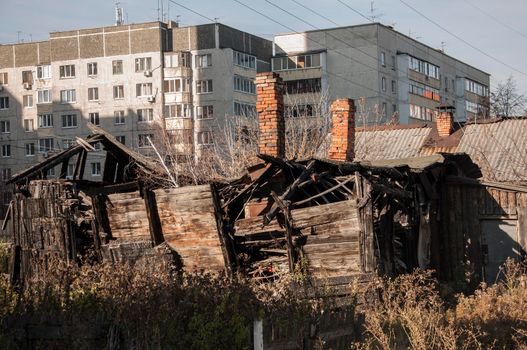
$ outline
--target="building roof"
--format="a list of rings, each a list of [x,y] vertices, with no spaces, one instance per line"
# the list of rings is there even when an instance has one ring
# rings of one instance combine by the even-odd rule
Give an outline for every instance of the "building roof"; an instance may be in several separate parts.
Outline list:
[[[411,125],[384,127],[375,127],[358,129],[355,136],[355,158],[360,161],[369,161],[385,159],[397,159],[415,157],[420,155],[420,151],[431,132],[431,128],[420,123],[415,125]]]

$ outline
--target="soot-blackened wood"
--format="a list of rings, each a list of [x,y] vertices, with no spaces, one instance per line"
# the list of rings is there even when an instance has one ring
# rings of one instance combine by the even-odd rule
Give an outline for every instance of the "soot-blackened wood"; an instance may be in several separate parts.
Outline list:
[[[100,240],[100,232],[105,232],[104,244],[110,243],[109,242],[112,237],[112,233],[107,211],[106,204],[106,199],[107,199],[106,195],[101,195],[97,194],[92,196],[92,200],[93,210],[96,222],[98,226],[98,230],[99,238]]]
[[[161,224],[159,216],[155,194],[151,189],[145,188],[143,190],[143,196],[145,203],[146,211],[149,223],[149,228],[153,246],[156,246],[164,242],[164,238]]]
[[[87,157],[87,152],[84,148],[79,154],[77,159],[73,178],[81,180],[83,178]]]
[[[220,199],[218,193],[218,188],[216,184],[211,184],[211,189],[212,197],[214,208],[218,234],[222,252],[225,260],[225,265],[228,275],[232,277],[233,271],[239,264],[233,240],[229,237],[233,237],[233,233],[228,231],[227,227],[224,224],[223,217],[224,217]]]
[[[67,159],[65,159],[62,163],[60,172],[59,177],[61,179],[63,179],[67,177],[67,171],[69,162],[69,158]]]
[[[307,178],[312,172],[315,165],[315,160],[311,160],[299,177],[291,184],[279,198],[283,201],[289,201],[295,193],[301,183],[307,179]],[[270,223],[276,214],[278,208],[279,208],[275,201],[275,203],[271,209],[264,217],[264,223],[266,224]]]
[[[527,193],[517,193],[517,200],[518,205],[517,209],[518,217],[518,230],[519,238],[518,236],[520,246],[522,250],[522,254],[524,258],[527,258],[527,199]]]
[[[103,179],[103,183],[107,184],[111,184],[115,183],[116,168],[118,163],[118,161],[111,153],[107,152],[104,167]]]
[[[11,282],[13,285],[17,285],[20,280],[21,274],[21,254],[22,250],[20,246],[21,245],[13,245],[11,250],[10,265],[9,270],[10,268],[10,276]]]
[[[393,221],[394,221],[392,205],[389,201],[389,198],[385,196],[381,201],[380,220],[380,233],[383,240],[379,243],[382,247],[383,251],[383,264],[385,268],[385,273],[389,276],[394,276],[395,272],[394,254],[393,243]]]
[[[271,195],[274,200],[276,204],[281,210],[284,217],[284,223],[286,231],[286,238],[288,258],[289,272],[294,272],[295,261],[296,259],[296,254],[294,249],[292,236],[293,234],[291,215],[289,208],[289,203],[284,201],[273,191],[271,191]]]

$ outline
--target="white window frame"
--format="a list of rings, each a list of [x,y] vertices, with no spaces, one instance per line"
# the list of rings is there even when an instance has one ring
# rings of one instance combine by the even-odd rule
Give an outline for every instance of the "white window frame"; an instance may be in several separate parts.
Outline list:
[[[9,144],[4,144],[2,145],[1,146],[1,157],[4,158],[9,158],[12,156],[11,149],[11,145]]]
[[[152,141],[153,137],[153,134],[139,134],[138,137],[138,148],[151,148],[151,146],[149,142],[148,143],[148,138],[149,136]]]
[[[196,94],[208,94],[213,93],[213,82],[210,78],[209,80],[197,80],[196,83],[196,90],[195,88]]]
[[[124,99],[124,85],[114,85],[113,88],[113,99],[116,100],[120,100]]]
[[[137,122],[140,123],[147,123],[152,122],[154,121],[153,108],[144,108],[140,109],[137,109]]]
[[[204,120],[213,119],[214,117],[214,106],[212,105],[205,105],[203,106],[196,106],[196,119],[199,120]]]
[[[26,132],[34,132],[35,128],[34,127],[34,120],[30,118],[27,118],[23,120],[23,125],[25,133]]]
[[[34,104],[33,95],[31,94],[27,95],[23,95],[23,107],[26,108],[33,108]]]
[[[60,90],[60,100],[61,104],[67,104],[76,103],[76,89],[67,89],[65,90]]]
[[[35,143],[31,142],[25,144],[25,156],[27,157],[31,157],[35,156],[36,152],[35,151]]]
[[[9,78],[8,72],[0,72],[0,86],[4,85],[8,85],[9,80],[8,76]]]
[[[53,114],[51,113],[46,113],[42,114],[39,114],[38,117],[38,127],[41,128],[53,128]]]
[[[114,111],[114,124],[117,125],[124,125],[126,122],[126,118],[125,111],[123,110],[116,110],[118,111]]]
[[[92,88],[88,88],[88,101],[92,102],[96,102],[99,101],[99,91],[98,87],[90,87]]]
[[[73,128],[77,128],[78,126],[78,121],[77,114],[71,113],[73,114],[62,114],[61,117],[62,128],[65,129]]]
[[[54,139],[52,138],[43,138],[39,139],[39,147],[38,149],[39,153],[47,153],[53,150],[54,148]]]
[[[100,124],[100,117],[99,112],[90,112],[88,116],[90,123],[95,124],[93,125],[99,126]]]
[[[45,104],[52,103],[52,90],[50,89],[44,89],[42,90],[37,90],[37,104]]]
[[[208,53],[210,54],[204,54],[196,55],[195,58],[195,68],[205,68],[212,67],[212,54]]]
[[[141,57],[135,59],[135,72],[143,72],[151,70],[152,64],[152,58],[150,57]]]
[[[59,68],[59,75],[60,79],[71,79],[76,77],[75,70],[75,65],[73,64],[69,64],[71,65],[61,65]]]
[[[101,176],[102,172],[101,162],[91,162],[91,176],[92,176],[96,177]]]
[[[199,131],[197,134],[197,141],[198,145],[206,146],[207,145],[211,145],[214,143],[213,139],[213,135],[212,131]]]
[[[8,110],[9,108],[9,96],[1,96],[0,99],[0,110]]]
[[[164,117],[167,118],[192,118],[192,106],[189,104],[176,103],[178,104],[171,104],[165,105],[164,113],[165,113]]]
[[[87,63],[87,75],[91,77],[99,75],[98,74],[98,66],[97,62],[89,62],[91,63]]]
[[[119,75],[123,74],[124,70],[123,61],[121,60],[113,60],[112,63],[112,75]]]
[[[42,80],[46,80],[51,79],[52,74],[51,73],[51,65],[39,65],[41,66],[37,66],[37,79]]]
[[[136,97],[148,97],[153,95],[153,88],[152,83],[137,83],[136,86]]]
[[[0,123],[0,133],[5,134],[10,134],[11,132],[11,130],[10,125],[11,125],[9,120],[1,120]]]

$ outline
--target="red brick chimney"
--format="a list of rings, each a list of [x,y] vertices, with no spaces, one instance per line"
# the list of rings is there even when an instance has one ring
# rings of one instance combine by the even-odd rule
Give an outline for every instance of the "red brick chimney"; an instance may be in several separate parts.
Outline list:
[[[436,125],[439,137],[446,137],[452,134],[454,123],[454,117],[452,111],[453,107],[439,106],[439,114],[436,119]]]
[[[285,158],[285,130],[284,107],[283,97],[284,89],[284,83],[278,74],[270,72],[257,74],[255,84],[256,84],[257,102],[256,108],[258,113],[259,123],[259,153],[281,158]]]
[[[329,159],[340,161],[352,161],[354,157],[355,129],[354,104],[352,99],[338,99],[331,104],[332,122],[332,139],[329,152]]]

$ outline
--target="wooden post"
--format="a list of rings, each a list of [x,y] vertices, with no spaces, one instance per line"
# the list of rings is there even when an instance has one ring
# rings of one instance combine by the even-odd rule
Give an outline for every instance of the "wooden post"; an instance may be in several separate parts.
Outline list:
[[[263,333],[263,322],[261,319],[257,319],[253,321],[253,349],[256,350],[263,350],[264,348]]]
[[[143,196],[145,203],[146,210],[147,216],[149,223],[150,232],[153,246],[156,246],[164,242],[164,237],[162,232],[162,228],[157,208],[157,203],[155,197],[155,193],[151,189],[143,188]]]
[[[232,277],[233,269],[238,265],[238,261],[233,240],[230,238],[229,233],[224,225],[223,218],[223,212],[218,193],[217,188],[215,184],[211,184],[211,189],[212,197],[214,208],[218,234],[221,247],[225,262],[225,265],[227,269],[227,273]]]
[[[294,249],[292,237],[293,233],[293,228],[291,222],[291,218],[289,206],[289,201],[284,201],[273,191],[271,191],[271,195],[277,205],[281,210],[284,216],[286,232],[286,239],[288,258],[289,270],[291,273],[294,272],[294,266],[296,259],[296,253]]]
[[[84,148],[79,154],[77,160],[74,173],[73,179],[77,179],[81,180],[83,177],[84,172],[87,158],[87,152]]]

